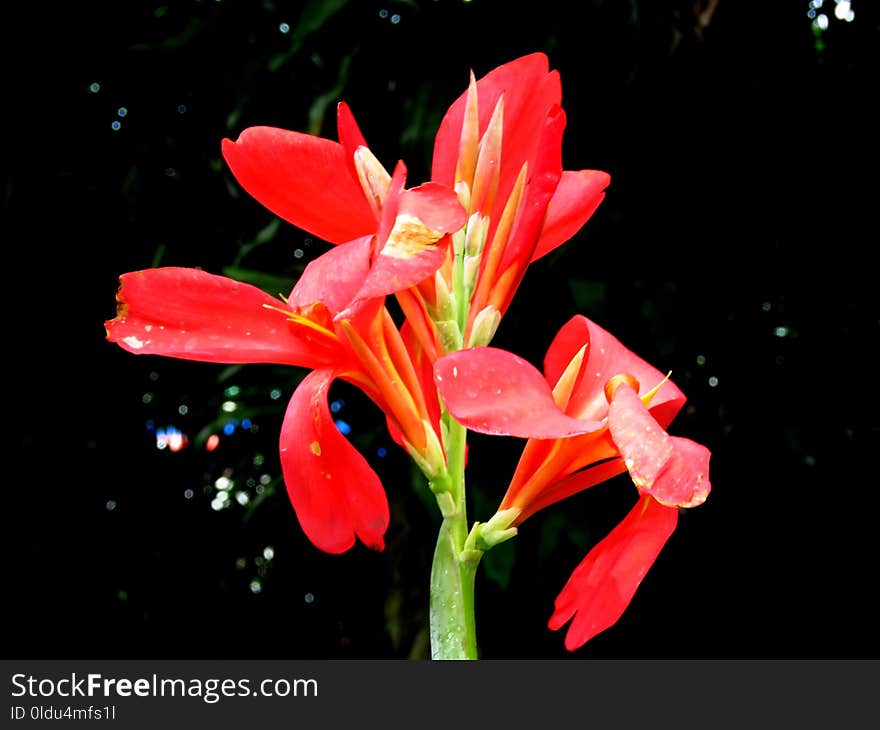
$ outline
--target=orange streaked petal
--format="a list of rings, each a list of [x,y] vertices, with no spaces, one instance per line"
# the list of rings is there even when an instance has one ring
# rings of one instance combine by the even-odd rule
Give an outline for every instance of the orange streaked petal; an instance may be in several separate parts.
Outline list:
[[[626,471],[622,459],[616,458],[589,466],[557,481],[541,491],[523,507],[523,512],[517,517],[517,524],[521,524],[526,519],[539,511],[548,507],[560,501],[606,481]]]
[[[498,268],[503,257],[512,230],[517,218],[528,175],[528,165],[524,163],[510,194],[507,198],[501,215],[495,220],[490,221],[490,229],[485,250],[481,258],[481,267],[471,305],[468,326],[468,335],[478,312],[483,310],[487,304],[498,277]]]
[[[382,399],[380,407],[397,421],[397,425],[408,441],[417,449],[421,449],[425,446],[426,438],[422,416],[411,394],[404,385],[400,376],[395,370],[388,353],[373,343],[368,343],[350,320],[342,319],[338,324],[346,335],[364,370],[370,377]]]

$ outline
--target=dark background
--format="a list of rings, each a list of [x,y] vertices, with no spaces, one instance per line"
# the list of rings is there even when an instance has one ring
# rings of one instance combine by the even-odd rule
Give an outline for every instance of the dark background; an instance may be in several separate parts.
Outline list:
[[[483,657],[863,658],[880,656],[877,625],[877,425],[876,142],[877,16],[873,2],[853,0],[854,22],[838,21],[826,0],[827,30],[812,29],[809,2],[546,1],[524,5],[483,0],[321,3],[181,0],[167,3],[39,3],[4,12],[3,226],[6,326],[4,396],[7,452],[2,516],[6,563],[4,654],[17,658],[316,658],[424,656],[428,569],[436,528],[403,454],[387,442],[381,414],[355,391],[339,386],[340,416],[388,488],[393,514],[386,551],[323,555],[304,539],[278,479],[277,437],[283,408],[301,372],[261,365],[237,369],[130,355],[104,341],[103,321],[113,316],[118,274],[156,264],[204,267],[287,286],[325,245],[275,218],[240,190],[220,159],[220,140],[254,124],[267,124],[335,137],[335,102],[348,100],[373,150],[387,167],[405,158],[412,185],[428,177],[433,133],[446,107],[465,88],[470,68],[479,75],[526,52],[544,51],[561,74],[568,124],[563,151],[567,169],[602,168],[613,176],[607,199],[569,245],[532,267],[495,341],[538,363],[556,330],[576,311],[595,319],[655,366],[671,372],[690,399],[670,430],[711,447],[713,493],[705,505],[687,513],[621,622],[570,656],[547,626],[554,598],[585,551],[622,517],[636,495],[624,481],[613,481],[533,517],[514,542],[491,553],[477,585],[478,632]],[[502,494],[519,446],[513,439],[471,439],[472,518],[488,519]],[[157,449],[156,430],[174,425],[189,436],[180,452]],[[230,508],[212,509],[223,475],[234,481]],[[211,453],[204,438],[230,422],[238,427]]]

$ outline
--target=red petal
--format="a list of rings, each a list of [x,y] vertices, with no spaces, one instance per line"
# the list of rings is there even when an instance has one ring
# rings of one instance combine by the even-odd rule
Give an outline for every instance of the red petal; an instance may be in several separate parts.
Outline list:
[[[222,143],[223,156],[242,187],[269,210],[293,224],[332,243],[341,243],[375,232],[377,221],[360,185],[350,172],[350,161],[345,149],[341,144],[318,137],[270,127],[252,127],[244,131],[235,143],[225,138]]]
[[[344,102],[340,102],[337,106],[337,128],[339,141],[345,149],[351,165],[351,169],[356,179],[356,173],[354,169],[352,160],[354,153],[359,146],[368,147],[366,141],[348,105]]]
[[[286,412],[280,438],[280,450],[282,469],[289,497],[304,532],[317,547],[329,553],[340,553],[349,549],[358,537],[367,547],[379,550],[384,549],[384,535],[389,522],[389,509],[382,483],[361,454],[356,451],[336,427],[327,404],[327,394],[335,373],[328,370],[315,370],[305,377],[294,393]]]
[[[548,623],[550,629],[557,630],[574,617],[565,639],[565,646],[570,651],[577,649],[594,636],[616,623],[632,599],[637,588],[674,530],[677,522],[678,510],[661,505],[647,495],[642,497],[626,517],[610,534],[594,547],[575,570],[556,600],[554,612]]]
[[[709,478],[709,464],[711,453],[706,447],[688,439],[672,436],[673,451],[669,460],[657,476],[651,489],[645,491],[653,496],[661,504],[686,508],[698,506],[706,500],[711,490]]]
[[[275,310],[285,308],[284,303],[250,285],[195,269],[170,267],[126,273],[120,277],[118,317],[106,323],[108,340],[135,354],[155,354],[191,360],[227,363],[275,363],[314,367],[326,365],[335,360],[325,341],[321,346],[313,344],[291,325],[283,313]]]
[[[561,85],[558,72],[554,70],[547,73],[530,86],[531,82],[524,79],[517,84],[515,91],[511,89],[504,92],[504,137],[502,151],[502,167],[497,199],[502,201],[506,200],[524,163],[529,161],[530,173],[534,166],[533,162],[539,155],[539,145],[543,144],[542,140],[543,132],[549,116],[553,114],[553,109],[561,109]]]
[[[394,224],[374,261],[367,277],[356,298],[365,299],[383,296],[412,287],[433,274],[444,262],[449,239],[447,235],[460,229],[466,223],[466,214],[453,190],[435,183],[428,183],[416,188],[401,191],[397,201],[397,211]]]
[[[622,385],[614,392],[608,415],[609,431],[624,460],[633,481],[641,491],[651,495],[660,503],[672,507],[691,507],[703,503],[710,489],[708,477],[709,452],[706,448],[685,439],[674,439],[667,434],[630,387]]]
[[[590,217],[604,198],[604,190],[610,182],[610,177],[607,173],[593,170],[583,170],[578,172],[564,171],[551,200],[538,244],[532,256],[532,262],[548,253],[574,236]]]
[[[640,382],[640,392],[647,392],[662,381],[665,375],[628,349],[611,334],[582,315],[576,315],[559,330],[545,357],[544,368],[547,380],[552,385],[556,383],[571,360],[583,346],[587,345],[586,355],[579,379],[565,411],[570,415],[600,421],[608,413],[608,405],[604,390],[605,383],[616,374],[629,373]],[[664,427],[669,424],[685,401],[685,395],[668,379],[651,400],[651,412]]]
[[[542,127],[536,130],[536,144],[533,154],[533,160],[528,169],[529,177],[525,193],[510,240],[507,245],[500,267],[502,272],[515,262],[523,272],[531,259],[547,214],[548,207],[561,178],[562,170],[561,144],[566,122],[565,112],[557,105],[546,114]]]
[[[456,232],[464,226],[467,220],[467,213],[461,205],[457,195],[451,188],[434,182],[429,182],[402,192],[398,211],[398,215],[409,215],[418,218],[429,228],[444,234]]]
[[[381,210],[381,217],[377,231],[377,240],[383,245],[388,238],[395,224],[397,218],[406,180],[407,169],[402,160],[396,165],[391,178],[387,194]]]
[[[337,246],[329,250],[308,264],[293,289],[288,300],[291,306],[305,308],[317,302],[324,304],[331,314],[335,315],[349,305],[369,272],[373,236],[366,236]]]
[[[449,412],[463,425],[478,432],[497,435],[509,435],[527,438],[560,438],[589,432],[601,428],[602,424],[572,418],[561,412],[554,402],[551,390],[539,371],[526,361],[504,350],[486,347],[479,347],[449,354],[439,359],[434,365],[434,380]]]
[[[356,295],[357,301],[384,296],[412,287],[435,272],[442,265],[446,255],[446,241],[442,245],[435,243],[405,258],[381,254],[377,256],[366,279]]]

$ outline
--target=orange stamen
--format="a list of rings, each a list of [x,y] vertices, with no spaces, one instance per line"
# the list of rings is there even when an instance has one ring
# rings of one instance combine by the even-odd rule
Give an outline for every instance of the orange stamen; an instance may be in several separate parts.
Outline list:
[[[409,323],[429,361],[433,363],[438,358],[439,346],[439,339],[434,325],[427,312],[427,306],[418,289],[408,289],[397,293],[396,296],[406,319]]]
[[[388,409],[408,441],[418,450],[423,450],[427,442],[421,418],[411,395],[403,385],[397,373],[389,373],[375,354],[347,319],[339,322],[358,358],[382,395]],[[386,358],[386,363],[390,364]]]
[[[529,439],[525,446],[507,491],[500,505],[499,510],[515,507],[523,509],[528,505],[530,497],[551,483],[556,471],[550,472],[549,467],[559,452],[563,440]]]
[[[263,303],[263,307],[279,312],[296,323],[307,327],[337,342],[338,338],[335,333],[327,329],[306,317],[290,310],[284,309]]]
[[[419,379],[409,353],[399,331],[387,310],[383,309],[383,332],[391,367],[401,376],[405,387],[413,398],[421,420],[428,420],[428,411]]]
[[[524,163],[511,193],[506,202],[502,216],[492,237],[491,243],[487,244],[483,257],[482,269],[479,275],[476,290],[473,297],[469,315],[468,332],[472,324],[473,317],[488,304],[491,291],[497,271],[504,254],[508,240],[514,224],[522,197],[526,181],[528,163]]]

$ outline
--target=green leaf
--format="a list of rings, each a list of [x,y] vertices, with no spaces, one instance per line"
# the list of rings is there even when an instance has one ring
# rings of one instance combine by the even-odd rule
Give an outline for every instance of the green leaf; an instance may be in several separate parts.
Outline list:
[[[217,377],[217,382],[222,383],[226,381],[241,371],[243,367],[241,364],[234,364],[225,367]]]
[[[291,290],[296,280],[292,277],[280,276],[257,270],[243,268],[235,266],[228,266],[223,268],[223,274],[227,277],[253,285],[274,296],[281,294],[287,295]]]
[[[233,263],[236,266],[240,264],[244,258],[256,248],[272,241],[280,230],[281,222],[280,218],[275,217],[264,227],[257,233],[253,240],[241,244],[237,255]]]
[[[131,46],[132,50],[138,51],[163,49],[168,50],[182,48],[191,42],[193,38],[204,30],[208,28],[208,21],[202,18],[192,18],[184,29],[179,34],[166,36],[161,42],[152,42],[136,43]],[[155,17],[160,18],[166,13],[160,12],[163,8],[159,8]]]
[[[310,0],[305,7],[293,29],[291,36],[290,54],[295,53],[309,35],[319,30],[335,15],[347,5],[348,0]]]
[[[336,82],[332,89],[317,97],[310,106],[309,113],[309,133],[316,136],[320,135],[327,110],[330,106],[339,99],[347,81],[351,62],[353,54],[347,54],[341,60]]]
[[[156,268],[160,266],[162,258],[163,258],[167,248],[166,244],[162,243],[156,247],[152,260],[151,265],[152,268]]]

